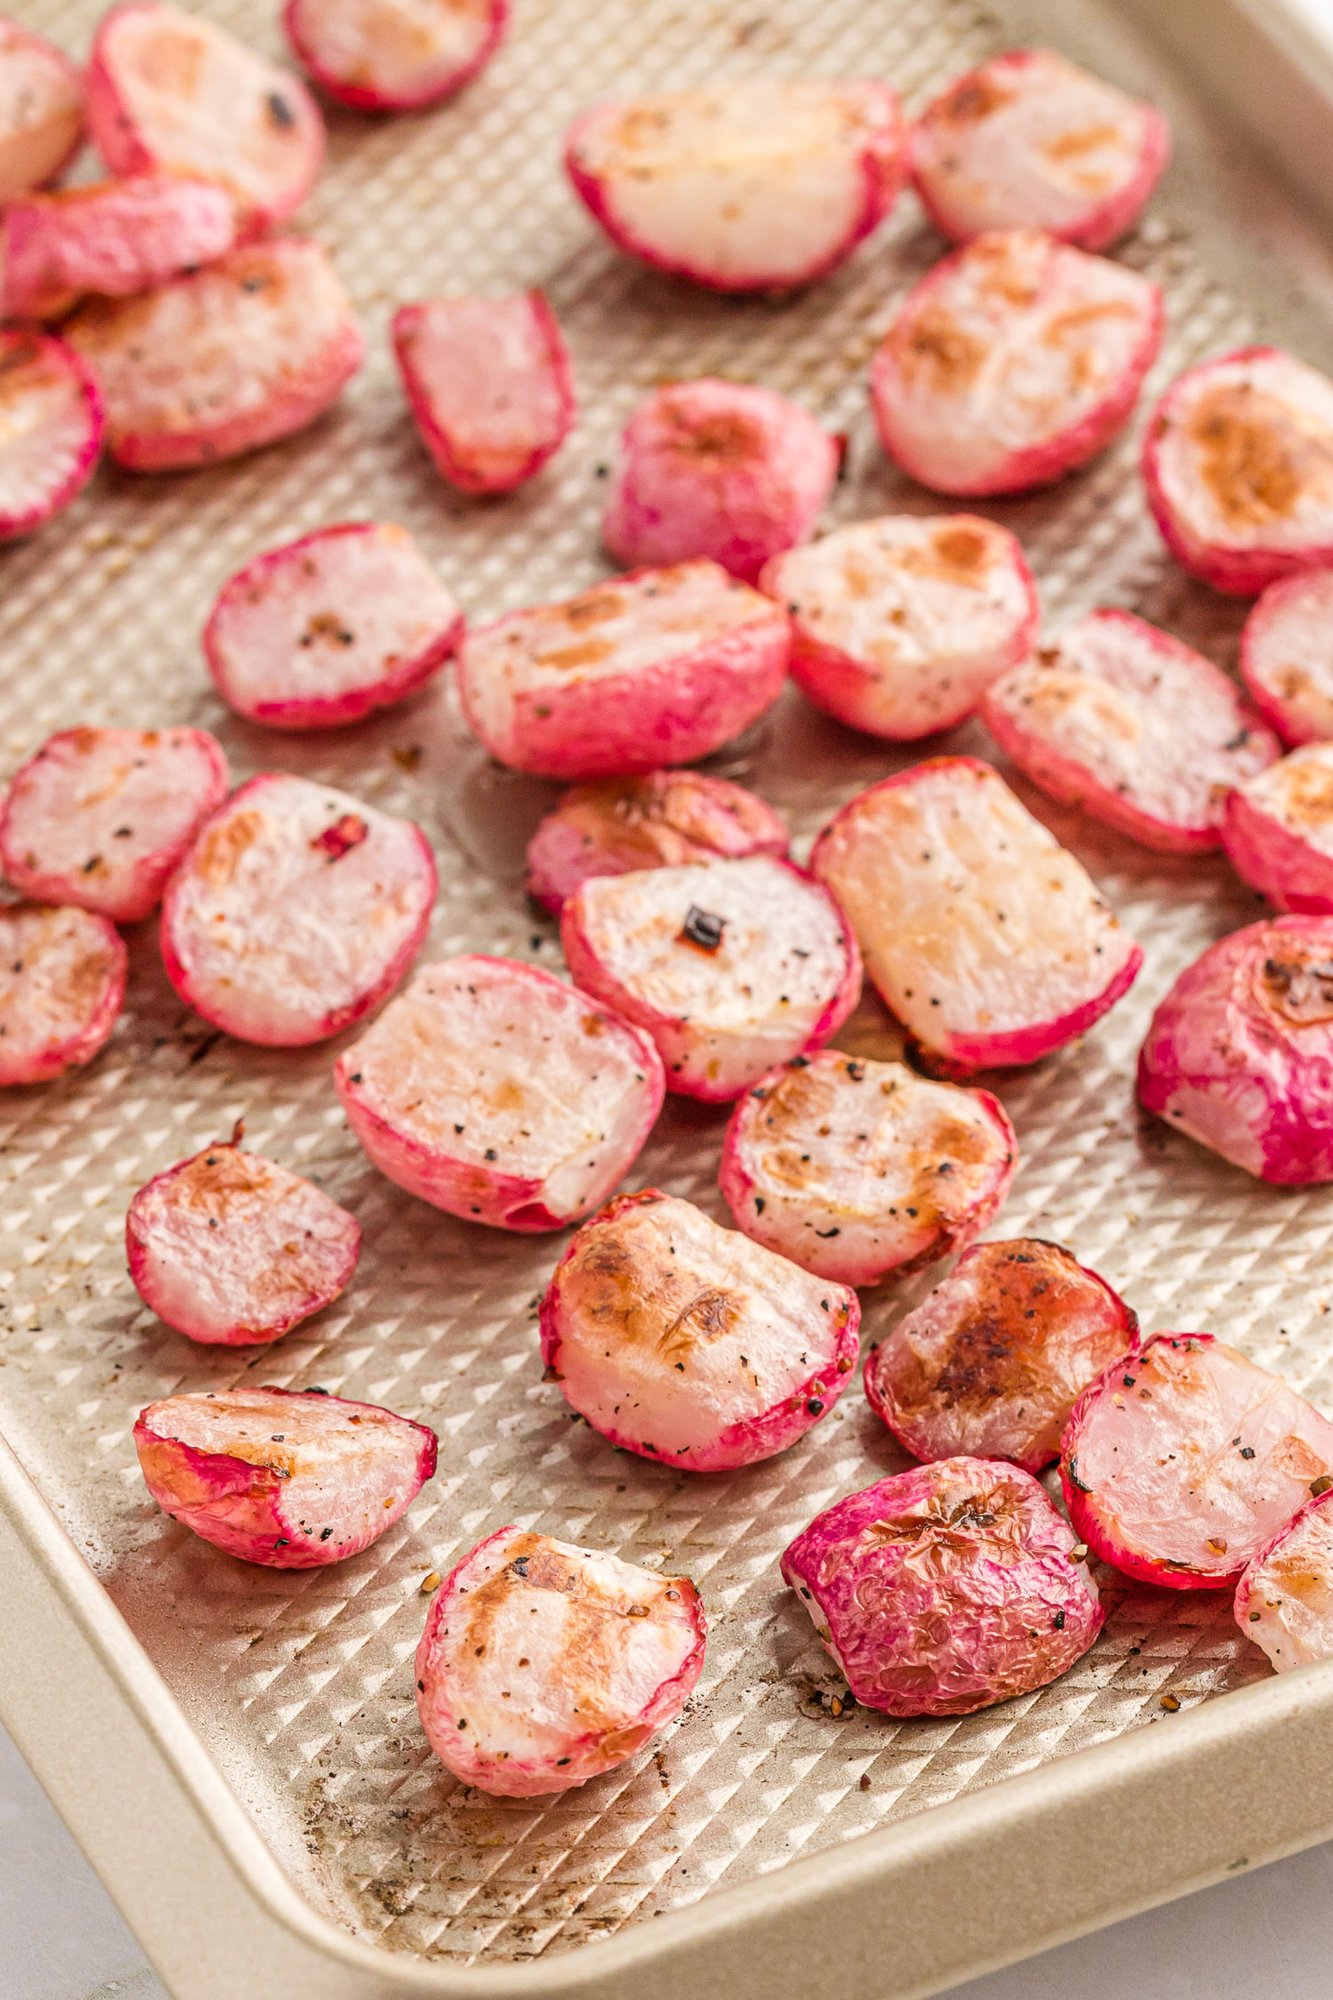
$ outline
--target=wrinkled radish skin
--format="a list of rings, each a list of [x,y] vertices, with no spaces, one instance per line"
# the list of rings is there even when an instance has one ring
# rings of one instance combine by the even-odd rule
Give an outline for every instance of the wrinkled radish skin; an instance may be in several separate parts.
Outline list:
[[[266,1387],[173,1396],[146,1406],[134,1426],[134,1442],[147,1489],[163,1511],[230,1556],[280,1570],[321,1567],[357,1555],[397,1523],[436,1468],[437,1440],[431,1429],[378,1406],[316,1392],[293,1392]]]
[[[204,824],[167,890],[162,913],[162,949],[167,974],[182,999],[223,1031],[260,1045],[290,1047],[325,1040],[360,1019],[401,981],[422,945],[435,895],[436,871],[430,848],[418,828],[340,792],[293,776],[269,773],[248,781]]]
[[[14,775],[0,809],[0,866],[13,886],[35,900],[73,904],[123,924],[142,921],[157,907],[169,878],[205,818],[220,805],[228,790],[228,768],[222,748],[208,732],[190,729],[151,731],[82,728],[56,734]]]
[[[511,768],[567,781],[633,775],[706,757],[749,727],[781,693],[790,651],[790,628],[785,612],[711,562],[701,561],[616,577],[564,602],[512,613],[492,624],[469,630],[460,646],[456,670],[459,695],[469,724],[490,755]]]
[[[1219,941],[1183,972],[1156,1009],[1138,1060],[1138,1096],[1145,1107],[1174,1127],[1265,1182],[1302,1186],[1333,1180],[1333,917],[1293,915],[1256,923]]]
[[[1272,583],[1262,593],[1248,617],[1241,636],[1240,671],[1256,706],[1287,745],[1294,748],[1312,741],[1333,738],[1333,567],[1312,567]]]
[[[1015,1466],[960,1456],[898,1474],[833,1504],[796,1537],[782,1557],[782,1575],[803,1601],[819,1636],[859,1703],[894,1716],[962,1716],[1047,1685],[1075,1664],[1092,1645],[1105,1618],[1087,1563],[1075,1560],[1076,1538],[1035,1479]]]
[[[287,0],[282,22],[294,52],[318,87],[339,103],[360,110],[384,112],[415,110],[454,95],[478,74],[494,54],[506,27],[509,0]]]
[[[1049,49],[1024,49],[1000,55],[953,81],[929,104],[912,130],[912,167],[916,189],[932,222],[954,241],[966,241],[987,230],[1014,228],[1038,229],[1089,251],[1102,251],[1131,229],[1147,204],[1170,156],[1169,129],[1159,112]]]
[[[1243,1634],[1263,1649],[1277,1673],[1333,1659],[1333,1494],[1327,1491],[1313,1499],[1254,1556],[1237,1585],[1235,1619]]]
[[[1140,1581],[1188,1591],[1232,1587],[1251,1558],[1309,1497],[1312,1486],[1333,1472],[1333,1425],[1277,1376],[1206,1334],[1160,1334],[1126,1365],[1116,1362],[1083,1392],[1072,1413],[1061,1446],[1061,1480],[1073,1528],[1099,1557]]]
[[[906,473],[940,493],[977,496],[1022,492],[1051,483],[1098,454],[1127,421],[1161,341],[1162,307],[1159,288],[1137,273],[1032,231],[991,232],[942,260],[911,292],[889,328],[873,364],[871,390],[875,419],[884,448]]]
[[[755,856],[589,879],[568,898],[561,912],[561,941],[575,983],[651,1036],[664,1063],[668,1090],[710,1102],[733,1100],[777,1063],[822,1047],[846,1020],[860,996],[862,967],[854,938],[831,895],[784,859]]]
[[[739,1233],[723,1229],[688,1202],[651,1190],[620,1197],[578,1231],[557,1268],[540,1307],[542,1358],[570,1404],[611,1443],[649,1459],[698,1472],[728,1471],[784,1451],[822,1417],[842,1393],[857,1361],[859,1304],[851,1289],[817,1278]]]
[[[28,535],[70,504],[91,478],[101,449],[104,432],[104,408],[97,383],[79,355],[62,340],[20,329],[0,329],[0,543]]]
[[[904,1274],[960,1249],[994,1218],[1008,1191],[1018,1162],[1015,1135],[1001,1104],[988,1093],[921,1079],[902,1064],[856,1059],[828,1049],[768,1073],[738,1104],[726,1132],[720,1187],[739,1229],[817,1275],[855,1286],[874,1285],[891,1273]]]
[[[59,318],[86,294],[123,297],[146,291],[228,252],[236,241],[236,211],[231,195],[219,185],[189,176],[158,173],[50,194],[35,194],[9,204],[0,223],[0,297],[8,317]]]
[[[0,204],[53,181],[72,160],[83,138],[84,86],[80,69],[54,45],[8,17],[0,16]]]
[[[1079,863],[1024,808],[991,767],[975,759],[953,757],[921,763],[859,794],[823,829],[811,856],[811,871],[831,889],[857,933],[870,979],[935,1067],[953,1073],[1032,1063],[1086,1032],[1130,988],[1140,968],[1143,954],[1103,903]]]
[[[708,557],[751,584],[768,559],[807,540],[837,478],[843,446],[797,405],[771,389],[707,378],[665,385],[639,406],[622,433],[620,460],[603,515],[602,538],[613,559],[627,567]]]
[[[354,1132],[376,1166],[397,1185],[451,1214],[499,1228],[526,1231],[557,1229],[591,1212],[612,1191],[636,1159],[662,1106],[664,1087],[661,1066],[651,1041],[574,987],[538,968],[515,961],[468,955],[425,968],[335,1065],[335,1084]]]
[[[1050,796],[1158,851],[1201,854],[1221,844],[1223,807],[1229,790],[1274,763],[1280,747],[1225,674],[1184,643],[1127,612],[1102,609],[1080,620],[989,689],[982,706],[983,720],[1001,748],[1026,776]]]
[[[123,941],[107,919],[82,910],[29,903],[0,903],[0,1087],[42,1083],[90,1062],[110,1037],[124,1000],[128,958]]]
[[[792,676],[810,701],[850,726],[893,741],[913,740],[950,727],[971,714],[988,685],[1026,656],[1036,636],[1040,614],[1036,588],[1017,539],[1000,526],[970,514],[946,516],[886,516],[834,530],[809,547],[776,557],[764,567],[759,587],[787,608],[793,622]]]
[[[702,1671],[707,1627],[702,1601],[692,1582],[510,1526],[484,1539],[449,1573],[433,1602],[415,1662],[419,1714],[431,1747],[450,1773],[492,1795],[527,1799],[567,1790],[622,1764],[680,1714]]]
[[[576,407],[571,363],[561,330],[542,292],[534,291],[502,297],[454,297],[403,306],[394,314],[392,334],[395,357],[416,425],[441,477],[469,494],[506,493],[532,478],[555,453],[573,425]]]
[[[869,1353],[863,1374],[867,1401],[913,1457],[929,1461],[961,1455],[1010,1460],[1034,1476],[1059,1456],[1062,1432],[1078,1395],[1111,1363],[1138,1351],[1137,1317],[1100,1277],[1083,1267],[1061,1246],[1038,1239],[1021,1238],[974,1245],[916,1309],[900,1319]]]
[[[158,1175],[137,1192],[127,1213],[126,1242],[130,1276],[143,1301],[169,1326],[201,1344],[241,1346],[272,1342],[335,1300],[350,1282],[359,1256],[361,1232],[355,1218],[311,1182],[254,1153],[243,1151],[236,1140],[212,1146]]]
[[[1226,800],[1221,834],[1228,858],[1240,877],[1284,912],[1333,916],[1333,743],[1314,743],[1294,751],[1231,792]]]
[[[219,692],[235,712],[272,728],[309,730],[342,726],[405,698],[440,670],[462,634],[462,616],[454,599],[404,529],[393,524],[357,522],[326,528],[259,556],[228,581],[215,604],[203,636],[204,655]]]
[[[886,85],[871,80],[799,81],[757,78],[725,86],[597,104],[575,121],[568,136],[565,163],[575,190],[615,245],[647,264],[722,291],[782,290],[810,283],[836,268],[891,210],[905,175],[907,134],[896,97]]]

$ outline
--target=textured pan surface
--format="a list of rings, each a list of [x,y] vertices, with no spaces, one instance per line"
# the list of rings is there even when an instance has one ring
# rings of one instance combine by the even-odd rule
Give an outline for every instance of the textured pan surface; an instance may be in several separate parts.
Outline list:
[[[901,1463],[857,1390],[801,1444],[772,1464],[722,1479],[692,1479],[610,1451],[541,1380],[533,1307],[562,1239],[507,1239],[439,1217],[378,1178],[345,1130],[329,1080],[332,1051],[249,1052],[184,1013],[164,982],[148,927],[134,941],[129,1009],[104,1057],[84,1075],[0,1102],[0,1425],[94,1565],[283,1861],[316,1904],[387,1950],[466,1961],[563,1949],[1128,1729],[1173,1724],[1163,1693],[1188,1706],[1266,1672],[1221,1602],[1110,1585],[1108,1630],[1092,1654],[1053,1689],[964,1722],[907,1723],[826,1711],[836,1679],[777,1578],[776,1553],[814,1511]],[[949,0],[521,0],[511,41],[482,80],[451,108],[384,123],[334,115],[330,166],[303,221],[336,251],[369,333],[372,358],[341,409],[308,436],[217,472],[149,481],[105,472],[62,522],[0,558],[0,776],[58,726],[201,724],[219,731],[239,778],[270,765],[301,770],[422,822],[442,864],[434,950],[486,949],[558,965],[553,927],[523,907],[521,845],[550,791],[492,769],[464,734],[447,684],[383,721],[303,746],[230,721],[207,687],[197,636],[218,584],[257,549],[336,519],[378,514],[410,527],[474,618],[580,587],[603,572],[594,531],[615,434],[639,394],[664,377],[715,372],[768,382],[851,434],[850,470],[831,517],[933,505],[882,461],[867,421],[865,366],[896,300],[941,249],[911,204],[840,275],[787,303],[717,301],[642,273],[597,238],[558,178],[559,134],[576,107],[606,91],[757,71],[880,72],[918,103],[953,69],[1034,30],[1162,100],[1175,116],[1182,161],[1125,258],[1165,283],[1172,330],[1150,389],[1203,352],[1264,332],[1330,365],[1330,264],[1295,220],[1090,0],[992,15]],[[1207,1326],[1333,1402],[1333,1191],[1267,1192],[1134,1113],[1131,1063],[1151,1005],[1190,956],[1257,910],[1218,862],[1161,863],[1041,805],[1148,948],[1139,988],[1085,1044],[1002,1086],[1025,1161],[996,1233],[1057,1237],[1128,1296],[1144,1327]],[[508,1519],[689,1571],[707,1598],[713,1636],[701,1691],[657,1754],[560,1802],[495,1804],[461,1791],[431,1761],[415,1721],[410,1661],[426,1611],[421,1579]],[[233,1565],[155,1513],[136,1476],[129,1428],[149,1398],[249,1379],[382,1400],[441,1431],[441,1469],[402,1525],[357,1562],[296,1578]],[[248,1358],[190,1348],[140,1308],[123,1269],[123,1210],[148,1175],[229,1130],[241,1115],[250,1144],[311,1175],[363,1220],[366,1254],[347,1297],[272,1351]],[[520,287],[544,284],[571,340],[584,414],[560,459],[523,494],[465,503],[439,484],[412,432],[389,360],[384,327],[394,302],[434,290]],[[1231,663],[1241,612],[1175,574],[1157,547],[1126,442],[1054,494],[989,510],[1022,534],[1053,621],[1103,602],[1129,605]],[[804,841],[837,803],[910,759],[837,730],[794,699],[724,767],[773,799]],[[675,1103],[643,1158],[642,1178],[721,1209],[714,1182],[724,1112]],[[23,18],[81,51],[99,7],[93,0],[29,0]],[[275,48],[269,0],[212,0],[206,12]],[[884,1017],[865,1007],[839,1045],[892,1054]],[[926,1280],[867,1299],[867,1334],[921,1293]],[[980,731],[958,731],[946,745],[988,752]]]

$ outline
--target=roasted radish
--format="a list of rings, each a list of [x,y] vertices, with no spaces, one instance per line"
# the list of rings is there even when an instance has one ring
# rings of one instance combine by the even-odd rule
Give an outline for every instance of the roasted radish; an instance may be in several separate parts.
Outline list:
[[[977,496],[1021,492],[1053,482],[1098,454],[1127,421],[1161,340],[1162,308],[1159,288],[1135,271],[1028,230],[990,232],[947,257],[922,279],[899,310],[875,358],[871,388],[875,419],[885,449],[907,474],[941,493]]]
[[[1279,1377],[1206,1334],[1160,1333],[1127,1361],[1114,1363],[1083,1391],[1068,1421],[1061,1448],[1061,1478],[1073,1528],[1102,1559],[1141,1581],[1186,1590],[1232,1587],[1257,1551],[1333,1474],[1333,1424]]]
[[[714,1102],[736,1098],[777,1063],[822,1047],[844,1022],[860,998],[861,964],[855,941],[835,901],[818,883],[783,859],[758,855],[588,879],[566,900],[561,913],[561,940],[575,982],[651,1036],[664,1063],[668,1090]]]
[[[574,121],[564,159],[575,190],[615,245],[648,264],[722,291],[784,290],[809,283],[835,269],[892,209],[906,172],[907,131],[895,96],[886,85],[872,80],[828,81],[755,78],[727,85],[600,103]]]
[[[267,774],[250,780],[204,823],[167,890],[162,913],[162,950],[168,976],[183,1000],[219,1028],[246,1041],[272,1046],[299,1046],[329,1038],[362,1017],[402,981],[424,938],[437,885],[431,848],[414,824],[366,806],[348,795],[288,774]]]
[[[105,433],[103,403],[95,380],[77,353],[63,341],[28,330],[0,328],[0,543],[29,534],[71,503],[93,475]]]
[[[1183,642],[1125,611],[1101,609],[1083,618],[990,688],[983,701],[982,717],[998,744],[1020,770],[1049,795],[1157,851],[1199,854],[1221,842],[1223,805],[1229,791],[1275,761],[1280,746],[1226,675]]]
[[[1278,1673],[1333,1659],[1333,1503],[1328,1490],[1315,1497],[1254,1556],[1239,1581],[1235,1602],[1235,1620],[1246,1637],[1262,1648]]]
[[[774,703],[782,689],[791,645],[786,612],[709,561],[699,561],[610,579],[567,601],[519,611],[465,634],[456,668],[459,693],[469,724],[490,754],[511,768],[566,780],[635,775],[705,757],[745,730]]]
[[[475,494],[508,492],[534,476],[561,445],[575,418],[575,396],[570,360],[558,322],[540,290],[500,297],[464,296],[406,305],[395,313],[392,330],[395,356],[416,425],[441,477],[462,491]]]
[[[396,1524],[436,1468],[437,1440],[433,1430],[383,1408],[322,1393],[263,1387],[178,1395],[147,1405],[134,1426],[134,1440],[147,1490],[166,1513],[231,1556],[278,1569],[317,1568],[358,1554]]]
[[[428,1741],[447,1769],[465,1783],[495,1795],[527,1798],[567,1790],[624,1763],[680,1714],[703,1669],[706,1633],[704,1607],[690,1579],[632,1565],[604,1552],[587,1550],[512,1526],[488,1536],[455,1567],[435,1596],[416,1658],[418,1710]]]
[[[1043,1687],[1073,1666],[1094,1641],[1105,1619],[1095,1583],[1078,1555],[1075,1537],[1034,1477],[1015,1466],[963,1456],[905,1471],[839,1501],[815,1518],[784,1552],[781,1573],[805,1604],[820,1640],[845,1676],[855,1701],[894,1716],[959,1716]]]
[[[759,578],[761,589],[785,605],[793,623],[792,676],[811,702],[850,726],[890,740],[913,740],[950,727],[968,717],[991,682],[1027,656],[1040,620],[1036,588],[1017,539],[1003,528],[976,515],[883,517],[835,529],[808,547],[775,557]]]
[[[84,133],[84,85],[80,69],[49,41],[9,18],[0,15],[0,204],[51,182],[74,157]]]
[[[257,557],[228,581],[214,606],[202,638],[206,660],[219,693],[238,714],[275,728],[309,730],[343,725],[402,699],[438,672],[462,632],[462,616],[453,597],[404,529],[393,524],[356,522],[323,529]]]
[[[1032,1063],[1087,1031],[1134,982],[1143,953],[1102,901],[1082,867],[1022,805],[990,766],[972,758],[950,757],[919,764],[857,795],[824,829],[811,856],[812,871],[832,890],[856,931],[871,981],[935,1067],[950,1073]]]
[[[691,1203],[650,1190],[618,1198],[576,1232],[543,1297],[540,1319],[543,1359],[571,1406],[612,1443],[644,1457],[698,1472],[726,1471],[765,1459],[785,1450],[818,1421],[842,1393],[857,1360],[859,1304],[851,1289],[813,1276],[748,1238],[718,1226]]]
[[[228,768],[221,746],[206,731],[182,728],[151,731],[80,728],[56,734],[14,775],[0,809],[0,868],[16,889],[37,900],[74,904],[122,923],[140,922],[157,907],[167,882],[204,819],[221,804],[228,790]]]
[[[591,1212],[616,1186],[640,1152],[664,1099],[661,1065],[648,1038],[554,975],[521,962],[468,955],[425,968],[335,1065],[335,1083],[350,1123],[370,1158],[394,1183],[451,1214],[518,1232],[556,1229]]]
[[[1333,916],[1333,743],[1313,743],[1293,751],[1233,790],[1225,801],[1221,838],[1229,860],[1240,876],[1282,911]]]
[[[0,903],[0,1087],[44,1082],[90,1062],[112,1034],[126,991],[127,955],[123,941],[108,919],[77,908],[27,903]]]
[[[452,96],[481,71],[494,52],[505,30],[509,0],[287,0],[282,20],[294,52],[318,87],[340,104],[366,111],[391,112],[417,109]]]
[[[707,378],[664,385],[639,406],[622,433],[619,461],[602,520],[602,539],[614,559],[627,567],[709,557],[742,580],[754,583],[766,560],[807,540],[836,480],[843,447],[803,409],[771,389]]]
[[[236,209],[230,193],[219,184],[184,175],[156,173],[48,194],[33,194],[9,203],[0,222],[0,305],[8,317],[60,318],[86,294],[121,297],[145,291],[229,252],[236,240]]]
[[[1007,1194],[1018,1160],[1014,1131],[999,1101],[988,1093],[921,1079],[903,1065],[858,1059],[827,1049],[770,1072],[736,1105],[725,1140],[719,1184],[736,1223],[747,1235],[818,1275],[850,1285],[873,1285],[891,1273],[906,1273],[959,1250],[992,1220]]]
[[[1333,738],[1333,566],[1303,569],[1266,587],[1249,614],[1241,637],[1240,672],[1257,707],[1287,745],[1294,747],[1312,741]]]
[[[961,1455],[1012,1461],[1034,1475],[1059,1456],[1061,1435],[1079,1393],[1118,1358],[1132,1357],[1138,1346],[1137,1317],[1105,1282],[1059,1245],[1031,1237],[974,1245],[916,1309],[903,1316],[869,1353],[864,1372],[865,1392],[872,1407],[913,1456],[928,1461]]]

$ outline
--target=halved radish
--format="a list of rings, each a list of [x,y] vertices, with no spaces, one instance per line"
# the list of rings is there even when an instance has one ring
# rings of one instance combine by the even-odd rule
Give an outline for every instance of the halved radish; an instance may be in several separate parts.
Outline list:
[[[130,299],[89,301],[65,324],[64,334],[94,371],[106,403],[108,451],[125,468],[146,472],[188,469],[253,450],[304,429],[333,404],[362,362],[364,345],[349,300],[325,251],[313,241],[291,238],[239,247],[208,267]]]
[[[13,19],[0,15],[0,204],[51,182],[75,156],[84,133],[84,83],[81,71],[59,48]]]
[[[1144,439],[1143,472],[1149,504],[1168,548],[1185,569],[1220,591],[1247,596],[1301,568],[1333,560],[1333,380],[1282,349],[1254,346],[1212,357],[1179,375],[1154,407]]]
[[[324,126],[316,103],[298,77],[246,46],[217,24],[158,0],[122,0],[103,18],[94,39],[88,74],[88,122],[93,142],[113,175],[125,176],[163,169],[199,175],[219,182],[232,193],[250,234],[258,235],[298,210],[312,189],[324,160]]]
[[[664,385],[638,407],[623,431],[618,465],[602,518],[602,539],[614,559],[627,567],[709,557],[746,582],[755,582],[766,560],[807,540],[837,478],[845,442],[827,433],[804,409],[774,391],[748,384],[706,378]]]
[[[1281,749],[1229,677],[1183,642],[1125,611],[1100,609],[1074,624],[989,689],[982,705],[983,720],[1002,749],[1026,776],[1048,794],[1158,851],[1197,854],[1221,843],[1223,806],[1229,790],[1267,767]]]
[[[1022,805],[990,766],[971,758],[949,756],[917,765],[857,795],[824,829],[811,855],[811,870],[831,889],[854,926],[872,982],[936,1068],[953,1074],[1034,1062],[1088,1030],[1134,983],[1143,953],[1103,902],[1082,867]]]
[[[251,779],[205,822],[168,888],[162,912],[162,951],[168,976],[183,1000],[217,1026],[241,1039],[269,1046],[300,1046],[326,1039],[360,1019],[403,979],[425,937],[436,888],[436,870],[429,845],[416,825],[365,805],[344,793],[291,775],[267,774]]]
[[[277,729],[322,729],[350,723],[404,698],[436,673],[453,650],[464,624],[456,601],[405,530],[391,523],[354,522],[322,529],[256,557],[228,581],[216,601],[203,635],[204,654],[218,691],[238,714]]]
[[[912,167],[916,189],[933,223],[955,241],[965,241],[989,229],[1037,228],[1091,252],[1106,249],[1135,224],[1170,158],[1170,130],[1158,110],[1048,49],[1027,48],[996,56],[951,82],[927,107],[912,130]]]
[[[126,1241],[130,1276],[145,1304],[172,1328],[203,1344],[242,1346],[272,1342],[337,1298],[351,1281],[360,1252],[361,1230],[354,1217],[310,1181],[242,1147],[240,1127],[230,1142],[215,1144],[157,1175],[135,1194],[127,1214]]]
[[[786,612],[708,560],[612,578],[565,602],[529,608],[468,631],[460,647],[456,669],[459,694],[469,723],[491,756],[515,769],[567,780],[633,775],[706,757],[750,726],[779,697],[791,647]]]
[[[1286,744],[1293,747],[1315,740],[1333,739],[1333,566],[1313,566],[1268,585],[1251,610],[1241,635],[1240,672],[1257,707]]]
[[[1254,1556],[1239,1581],[1235,1602],[1235,1620],[1246,1637],[1261,1647],[1278,1673],[1333,1659],[1333,1489],[1314,1498]]]
[[[561,914],[561,943],[577,984],[651,1036],[665,1065],[667,1090],[713,1102],[733,1100],[775,1064],[820,1048],[834,1035],[855,1006],[861,990],[861,964],[854,937],[836,903],[823,887],[784,859],[757,855],[587,879],[566,901]]]
[[[31,331],[0,328],[0,543],[31,533],[70,503],[90,480],[100,452],[104,433],[103,407],[97,384],[79,355],[63,341]]]
[[[1139,1344],[1137,1317],[1107,1283],[1058,1245],[1032,1237],[975,1244],[916,1309],[906,1314],[872,1348],[863,1371],[867,1400],[908,1451],[923,1461],[960,1455],[1011,1460],[1034,1475],[1059,1456],[1061,1435],[1081,1391],[1117,1359],[1131,1365]]]
[[[394,1183],[451,1214],[519,1232],[557,1229],[589,1213],[614,1189],[640,1152],[663,1102],[661,1064],[649,1039],[573,987],[534,965],[468,954],[425,968],[335,1065],[335,1083],[351,1126],[371,1159]]]
[[[1125,1364],[1118,1360],[1083,1391],[1068,1421],[1061,1448],[1061,1478],[1073,1528],[1098,1556],[1139,1580],[1180,1590],[1217,1589],[1233,1586],[1252,1557],[1333,1473],[1333,1424],[1279,1377],[1207,1334],[1158,1334]]]
[[[580,1228],[558,1265],[541,1304],[542,1359],[573,1408],[614,1444],[642,1456],[701,1473],[731,1470],[783,1452],[820,1419],[840,1396],[856,1364],[860,1305],[851,1289],[817,1278],[748,1238],[718,1226],[689,1202],[650,1190],[620,1197]]]
[[[1095,1582],[1078,1556],[1075,1537],[1036,1479],[1014,1465],[960,1456],[906,1471],[842,1499],[816,1517],[782,1556],[782,1577],[801,1597],[823,1645],[845,1676],[855,1701],[894,1716],[960,1716],[1043,1687],[1071,1668],[1093,1643],[1105,1619]]]
[[[8,880],[24,894],[38,900],[78,905],[123,924],[141,921],[157,907],[167,882],[204,819],[221,804],[228,790],[228,768],[222,748],[207,731],[179,728],[154,731],[80,728],[56,734],[14,775],[0,809],[0,866]]]
[[[91,1061],[109,1039],[124,1001],[128,958],[122,939],[108,920],[83,910],[30,903],[0,904],[0,1087],[44,1082]]]
[[[0,302],[7,317],[61,318],[84,295],[123,297],[146,291],[187,270],[206,264],[232,249],[236,239],[236,206],[230,192],[219,184],[193,176],[160,172],[47,194],[32,194],[9,203],[0,222]]]
[[[1221,838],[1229,860],[1240,876],[1284,912],[1333,915],[1333,743],[1313,743],[1296,750],[1237,787],[1226,797]]]
[[[506,493],[533,477],[557,450],[573,424],[576,408],[572,371],[561,329],[542,292],[536,290],[502,297],[460,296],[401,306],[394,316],[392,330],[394,352],[416,425],[441,476],[465,493]]]
[[[388,112],[414,110],[451,96],[475,77],[491,58],[505,31],[509,0],[286,0],[282,21],[294,51],[316,84],[337,102],[359,110]]]
[[[596,104],[575,121],[568,135],[565,160],[571,184],[615,245],[651,265],[723,291],[783,290],[811,282],[836,268],[892,209],[906,172],[907,130],[894,92],[879,81],[756,78],[712,87]]]
[[[452,1774],[494,1796],[530,1798],[566,1790],[621,1765],[680,1714],[702,1671],[707,1630],[703,1604],[690,1579],[632,1565],[605,1552],[588,1550],[510,1525],[485,1538],[451,1572],[434,1598],[415,1662],[419,1716],[431,1747]]]
[[[990,683],[1025,657],[1035,638],[1040,614],[1036,588],[1018,540],[998,524],[967,514],[939,516],[888,515],[833,530],[810,546],[773,558],[759,577],[760,588],[786,606],[793,623],[792,676],[811,702],[850,726],[890,740],[913,740],[953,726],[969,715]]]
[[[990,231],[944,259],[922,279],[899,309],[874,360],[871,389],[875,419],[884,448],[905,472],[941,493],[977,496],[1026,491],[1052,482],[1096,456],[1127,421],[1162,338],[1162,305],[1159,287],[1132,270],[1029,230]]]
[[[134,1442],[147,1489],[164,1511],[227,1554],[274,1569],[302,1569],[324,1566],[358,1554],[396,1524],[436,1467],[437,1441],[433,1430],[381,1407],[325,1394],[262,1387],[176,1395],[146,1406],[134,1426]]]
[[[1008,1192],[1018,1161],[1016,1137],[1000,1102],[988,1093],[921,1079],[902,1064],[856,1059],[829,1049],[771,1071],[739,1102],[727,1129],[719,1185],[737,1224],[747,1235],[819,1275],[851,1285],[874,1285],[891,1273],[903,1274],[957,1251],[993,1219]]]

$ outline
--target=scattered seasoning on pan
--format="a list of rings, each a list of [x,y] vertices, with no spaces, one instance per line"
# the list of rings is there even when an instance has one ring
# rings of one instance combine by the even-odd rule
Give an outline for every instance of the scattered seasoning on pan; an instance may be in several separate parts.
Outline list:
[[[689,943],[710,954],[719,950],[723,942],[726,918],[691,904],[678,937],[678,941]]]
[[[442,1579],[441,1574],[437,1571],[432,1570],[422,1580],[420,1587],[420,1593],[424,1595],[431,1594],[440,1587]]]
[[[1165,1710],[1172,1713],[1177,1712],[1181,1706],[1180,1700],[1177,1696],[1168,1693],[1160,1696],[1160,1706]]]

